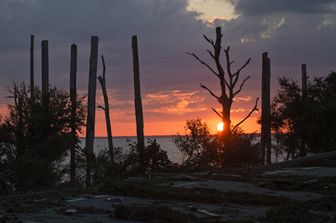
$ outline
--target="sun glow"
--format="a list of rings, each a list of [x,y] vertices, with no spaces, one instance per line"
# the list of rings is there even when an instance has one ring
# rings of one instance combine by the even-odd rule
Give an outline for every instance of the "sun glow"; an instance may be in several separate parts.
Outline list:
[[[217,129],[220,133],[221,132],[224,130],[224,126],[223,122],[219,122],[217,125]]]

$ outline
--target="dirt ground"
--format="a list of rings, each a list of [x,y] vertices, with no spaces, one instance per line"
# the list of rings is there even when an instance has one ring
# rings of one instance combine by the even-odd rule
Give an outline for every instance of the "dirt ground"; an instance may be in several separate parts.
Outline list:
[[[336,167],[332,165],[322,166],[304,166],[267,168],[259,169],[243,169],[196,172],[170,173],[153,173],[150,178],[135,177],[126,179],[119,179],[108,185],[102,186],[88,190],[75,189],[60,191],[52,191],[27,194],[8,195],[0,197],[0,222],[85,222],[89,223],[108,222],[184,222],[282,222],[336,222]]]

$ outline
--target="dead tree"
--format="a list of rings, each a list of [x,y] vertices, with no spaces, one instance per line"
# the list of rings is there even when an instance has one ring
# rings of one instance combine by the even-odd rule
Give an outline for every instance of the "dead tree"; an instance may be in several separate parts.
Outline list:
[[[77,45],[73,44],[71,46],[71,52],[70,73],[70,90],[71,112],[71,134],[70,155],[70,179],[73,184],[76,180],[76,157],[77,135],[77,126],[76,121],[77,99],[77,90],[76,86],[77,64]]]
[[[262,163],[266,162],[265,161],[265,155],[266,157],[267,164],[271,164],[271,124],[270,103],[270,81],[271,75],[270,60],[267,54],[267,52],[266,52],[262,54],[262,104],[261,125],[261,139],[262,159]]]
[[[34,35],[31,35],[30,38],[30,87],[31,105],[31,109],[33,108],[34,96],[34,88],[35,84],[34,83]]]
[[[302,106],[302,114],[304,114],[304,110],[306,105],[308,92],[307,81],[308,81],[307,70],[306,64],[302,64],[301,67],[301,71],[302,89],[302,102],[301,100]],[[301,124],[301,139],[299,156],[302,157],[304,157],[307,153],[304,137],[303,138],[304,130],[303,130],[305,123],[305,121],[302,121]]]
[[[95,119],[96,97],[96,90],[97,70],[98,48],[98,36],[92,36],[91,39],[90,63],[89,73],[88,94],[88,104],[87,115],[86,138],[86,142],[85,146],[87,163],[86,180],[86,185],[90,187],[91,181],[91,173],[92,163],[94,159],[94,152],[93,154],[94,142]]]
[[[49,64],[48,45],[48,40],[44,40],[43,42],[42,40],[42,54],[41,52],[42,58],[41,66],[42,70],[42,102],[44,111],[47,115],[48,110],[49,98]]]
[[[307,69],[306,64],[302,64],[301,66],[302,78],[302,99],[304,103],[306,101],[308,92],[307,87],[308,89],[307,84],[308,78],[307,73]]]
[[[219,79],[220,87],[220,95],[216,95],[214,92],[204,85],[200,84],[201,88],[206,90],[218,101],[221,106],[222,111],[218,111],[214,108],[211,109],[221,118],[224,125],[224,129],[222,135],[224,146],[229,146],[231,142],[231,137],[233,132],[236,131],[239,126],[252,115],[253,112],[257,110],[258,97],[256,100],[254,106],[245,118],[236,124],[232,126],[231,119],[231,107],[234,101],[234,99],[242,90],[244,85],[250,76],[243,79],[239,85],[238,83],[242,70],[250,63],[250,57],[240,68],[235,71],[232,71],[232,66],[233,62],[230,58],[230,47],[227,47],[224,51],[226,59],[226,73],[224,70],[221,60],[222,44],[221,46],[222,36],[221,27],[216,27],[216,40],[214,41],[205,35],[202,35],[212,48],[212,50],[206,50],[215,64],[216,68],[214,68],[199,57],[193,53],[186,53],[192,56],[203,65],[209,69],[211,73]]]
[[[135,107],[136,123],[137,135],[137,147],[139,152],[140,158],[140,173],[144,173],[146,167],[145,166],[145,159],[144,155],[145,150],[144,133],[144,124],[143,117],[142,102],[141,98],[140,81],[140,75],[139,62],[138,49],[137,36],[133,36],[132,39],[133,64],[134,81],[134,85]]]
[[[103,67],[103,71],[102,76],[99,76],[98,79],[100,83],[102,89],[104,101],[104,107],[100,105],[98,105],[98,107],[104,110],[106,122],[106,126],[108,139],[109,152],[112,163],[114,160],[113,142],[112,135],[112,131],[109,111],[109,102],[106,88],[105,69],[106,71],[105,63],[103,55],[101,55],[101,58]]]

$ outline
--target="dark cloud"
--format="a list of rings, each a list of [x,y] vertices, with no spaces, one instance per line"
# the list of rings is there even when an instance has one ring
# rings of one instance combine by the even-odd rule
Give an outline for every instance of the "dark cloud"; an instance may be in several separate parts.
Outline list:
[[[234,3],[236,12],[245,16],[257,16],[269,14],[282,13],[303,13],[307,14],[316,13],[322,14],[329,13],[336,13],[336,4],[334,0],[274,0],[230,0]]]
[[[246,103],[246,109],[260,93],[261,55],[264,51],[268,51],[271,58],[273,90],[276,90],[277,76],[286,75],[294,78],[299,77],[301,63],[307,63],[310,76],[327,74],[330,70],[335,70],[336,28],[335,0],[233,0],[238,17],[231,20],[215,20],[213,26],[197,19],[197,13],[185,10],[189,0],[12,0],[2,0],[0,4],[0,73],[1,77],[0,92],[4,92],[12,81],[29,81],[29,34],[34,33],[36,37],[36,83],[40,84],[40,41],[48,38],[50,49],[50,80],[52,85],[68,89],[69,74],[70,46],[72,42],[78,43],[78,85],[82,95],[86,93],[88,76],[90,35],[98,35],[100,39],[99,54],[104,54],[107,66],[107,84],[112,91],[111,96],[111,105],[121,118],[127,119],[125,111],[133,111],[131,36],[137,33],[140,51],[142,93],[146,102],[147,116],[151,120],[167,117],[182,117],[174,113],[176,107],[185,112],[184,120],[188,115],[209,114],[209,110],[204,110],[211,102],[216,106],[216,101],[202,92],[206,97],[205,101],[188,97],[189,103],[185,103],[181,95],[160,101],[147,96],[157,96],[178,90],[193,92],[200,90],[199,83],[203,83],[217,92],[219,86],[215,77],[205,68],[184,52],[188,51],[195,52],[205,60],[212,64],[205,50],[209,47],[202,37],[203,32],[211,38],[214,38],[214,26],[219,25],[223,27],[223,46],[231,45],[231,58],[235,61],[234,65],[237,69],[249,56],[253,60],[241,76],[252,76],[241,96],[244,97],[251,96],[252,100]],[[171,113],[159,113],[161,108]],[[0,103],[4,103],[3,97]]]

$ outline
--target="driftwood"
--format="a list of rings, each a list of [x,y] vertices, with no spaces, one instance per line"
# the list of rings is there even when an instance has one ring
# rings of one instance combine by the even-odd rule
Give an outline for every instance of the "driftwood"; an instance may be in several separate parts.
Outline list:
[[[138,49],[137,36],[133,36],[132,39],[133,64],[134,81],[134,85],[135,107],[136,123],[137,135],[137,146],[140,156],[140,168],[141,166],[140,172],[144,173],[146,167],[145,166],[145,159],[144,154],[145,150],[144,133],[144,127],[143,114],[141,97],[140,82],[140,75],[139,62]]]
[[[91,172],[92,164],[94,157],[93,149],[94,147],[94,141],[95,119],[96,97],[96,89],[97,71],[98,49],[98,36],[92,36],[91,39],[90,63],[89,73],[88,96],[87,122],[86,133],[86,144],[85,144],[87,164],[86,179],[86,185],[90,187],[91,181]]]
[[[76,114],[77,106],[77,90],[76,86],[77,64],[77,47],[74,43],[71,46],[71,52],[70,73],[70,90],[71,112],[71,135],[70,156],[70,179],[72,183],[74,183],[76,179],[76,156],[77,134]]]
[[[270,81],[271,75],[270,60],[267,54],[267,52],[265,52],[262,56],[262,104],[261,125],[261,137],[262,159],[262,163],[266,162],[265,161],[265,154],[266,156],[267,165],[271,163],[271,124],[270,103]]]
[[[100,83],[102,90],[104,101],[104,107],[100,105],[98,105],[98,107],[104,110],[105,115],[107,132],[108,140],[109,152],[112,163],[114,160],[113,141],[112,135],[112,131],[109,111],[109,102],[106,87],[105,70],[106,72],[105,61],[103,56],[102,54],[101,58],[103,66],[103,71],[102,76],[99,76],[98,79]]]

